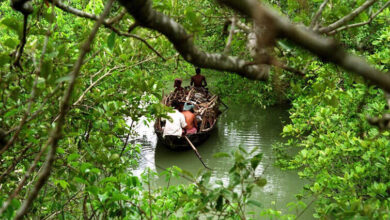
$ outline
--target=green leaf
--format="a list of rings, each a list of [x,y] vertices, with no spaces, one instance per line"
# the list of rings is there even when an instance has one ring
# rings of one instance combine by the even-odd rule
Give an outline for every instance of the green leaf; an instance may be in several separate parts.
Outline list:
[[[74,181],[82,184],[86,184],[87,186],[88,182],[88,181],[84,179],[79,177],[75,177],[74,180]]]
[[[79,158],[80,156],[80,155],[76,153],[73,153],[69,155],[67,159],[69,161],[67,162],[73,161]]]
[[[262,187],[266,185],[267,184],[267,180],[264,178],[260,178],[256,180],[255,183],[257,186]]]
[[[96,196],[96,194],[97,196],[99,192],[99,188],[95,186],[91,185],[93,186],[90,186],[86,187],[87,192],[91,193],[91,194]]]
[[[222,210],[223,204],[223,199],[222,195],[220,195],[217,200],[216,207],[217,210],[220,211]]]
[[[98,197],[101,202],[103,202],[108,198],[109,198],[108,192],[107,192],[103,194],[99,194]]]
[[[58,182],[63,189],[66,189],[69,185],[69,183],[63,180],[59,180]]]
[[[193,179],[194,177],[192,173],[186,170],[182,169],[181,171],[184,175],[189,177]]]
[[[217,154],[216,152],[213,156],[214,158],[218,158],[229,157],[231,156],[227,153],[223,152],[219,152]]]
[[[116,35],[113,31],[109,36],[107,40],[107,45],[110,50],[111,50],[113,49],[115,45],[115,41]]]
[[[261,162],[263,155],[262,153],[255,155],[250,161],[252,169],[256,169],[260,162]]]
[[[9,28],[17,33],[20,38],[22,35],[23,30],[22,29],[22,25],[20,24],[24,23],[19,21],[18,17],[14,16],[15,17],[11,17],[5,18],[0,22]]]
[[[63,148],[59,147],[57,149],[57,153],[62,154],[66,153],[65,152],[65,150]]]
[[[56,83],[61,83],[66,81],[70,81],[71,77],[72,76],[68,75],[63,77],[62,77],[56,80]]]
[[[9,111],[2,117],[6,118],[14,116],[18,111],[18,109],[13,109]]]
[[[117,178],[112,176],[111,177],[107,177],[102,180],[102,183],[111,182],[117,182]]]
[[[5,46],[6,46],[12,49],[15,49],[18,44],[19,43],[15,40],[11,38],[7,38],[2,44]]]
[[[10,56],[9,56],[5,54],[0,54],[0,68],[4,66],[5,64],[9,63],[10,59]]]
[[[49,74],[53,72],[53,63],[50,61],[44,61],[42,65],[42,69],[41,73],[42,77],[44,77],[46,79],[48,78]],[[60,80],[64,80],[60,78],[61,79],[59,79],[56,81]]]
[[[256,206],[260,208],[262,207],[262,204],[259,202],[255,200],[248,200],[247,203],[248,204]]]

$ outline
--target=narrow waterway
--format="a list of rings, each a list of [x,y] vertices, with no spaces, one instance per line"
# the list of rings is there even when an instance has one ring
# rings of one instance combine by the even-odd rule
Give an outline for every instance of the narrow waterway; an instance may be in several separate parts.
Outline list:
[[[259,151],[263,153],[263,159],[257,172],[262,173],[267,182],[265,186],[255,191],[253,198],[259,201],[263,205],[263,209],[271,208],[285,212],[296,214],[296,209],[286,206],[291,202],[295,202],[295,195],[301,191],[304,183],[298,176],[295,171],[286,171],[274,166],[275,157],[272,149],[272,145],[277,142],[283,141],[280,135],[283,122],[288,121],[288,113],[286,107],[272,107],[265,110],[250,105],[230,104],[229,109],[222,114],[219,118],[216,131],[215,129],[211,136],[205,143],[198,147],[199,152],[202,156],[206,164],[213,169],[211,180],[216,179],[221,179],[227,182],[228,172],[234,161],[226,158],[214,158],[213,155],[218,152],[230,152],[236,149],[239,145],[249,151],[257,147]],[[177,152],[173,152],[162,146],[157,146],[157,139],[154,133],[152,125],[147,126],[141,123],[135,127],[140,136],[133,141],[142,145],[140,165],[136,172],[141,172],[148,167],[158,172],[162,172],[161,167],[166,168],[174,165],[196,174],[201,169],[205,169],[192,151]],[[300,219],[311,219],[311,211],[307,211]],[[162,178],[158,180],[158,185],[164,186],[167,184]],[[189,183],[183,179],[179,179],[172,183]]]

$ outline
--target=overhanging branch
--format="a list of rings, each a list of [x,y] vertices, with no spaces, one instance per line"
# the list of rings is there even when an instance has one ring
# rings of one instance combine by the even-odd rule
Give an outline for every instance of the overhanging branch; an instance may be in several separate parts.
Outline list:
[[[361,13],[376,2],[378,0],[367,0],[367,1],[353,11],[349,14],[345,16],[337,21],[331,24],[326,27],[321,28],[317,31],[320,33],[327,33],[332,31],[342,26],[348,22],[352,20]]]
[[[214,69],[222,71],[234,72],[240,75],[251,79],[264,80],[268,79],[268,74],[262,71],[259,66],[249,66],[245,64],[248,62],[239,58],[222,54],[212,53],[208,53],[200,50],[194,45],[193,36],[187,33],[183,26],[178,23],[171,18],[153,9],[152,8],[152,0],[119,0],[119,1],[137,21],[141,26],[158,31],[166,36],[185,60],[199,67]]]
[[[130,37],[138,40],[145,44],[145,45],[165,61],[166,59],[143,38],[137,35],[128,33],[122,32],[113,26],[113,24],[119,21],[124,15],[124,10],[117,16],[113,18],[109,19],[105,19],[102,24],[107,28],[113,31],[117,34],[121,36]],[[79,17],[86,18],[88,19],[97,21],[98,20],[98,16],[97,15],[88,13],[75,8],[69,6],[63,3],[59,0],[49,0],[57,7],[63,11],[73,14]]]
[[[340,27],[339,28],[328,33],[330,35],[336,34],[336,33],[346,29],[353,28],[365,25],[370,24],[376,16],[377,16],[386,8],[390,5],[390,1],[389,1],[383,5],[376,13],[370,16],[369,20],[368,20],[364,22],[356,23],[347,25]]]
[[[257,0],[244,0],[240,1],[232,0],[220,0],[218,1],[256,20],[259,19],[267,19],[277,33],[279,38],[287,38],[323,59],[334,63],[342,67],[347,70],[362,76],[366,79],[377,85],[386,91],[390,93],[390,74],[386,74],[374,68],[361,58],[357,56],[348,53],[337,43],[334,40],[320,36],[306,29],[293,24],[287,19],[272,9],[260,4]]]

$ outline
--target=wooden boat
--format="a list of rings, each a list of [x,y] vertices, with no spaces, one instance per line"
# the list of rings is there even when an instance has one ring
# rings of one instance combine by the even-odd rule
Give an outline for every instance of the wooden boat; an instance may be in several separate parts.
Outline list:
[[[216,126],[217,119],[220,113],[221,113],[218,108],[219,102],[219,97],[210,93],[204,89],[198,89],[192,88],[185,90],[171,93],[163,98],[163,104],[170,106],[173,100],[178,100],[181,102],[185,102],[190,103],[194,105],[194,111],[196,116],[198,120],[198,125],[199,131],[195,134],[191,134],[187,135],[188,139],[196,146],[198,146],[204,142],[210,136],[211,132]],[[191,149],[191,147],[187,140],[183,137],[166,135],[168,136],[163,137],[163,127],[160,120],[158,119],[155,124],[154,128],[158,138],[158,142],[172,150],[186,150]]]

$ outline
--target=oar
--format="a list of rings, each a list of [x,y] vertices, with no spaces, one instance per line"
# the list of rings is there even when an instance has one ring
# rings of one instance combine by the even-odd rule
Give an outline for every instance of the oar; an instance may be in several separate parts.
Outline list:
[[[210,168],[206,166],[206,165],[203,161],[199,153],[195,147],[192,143],[187,136],[184,136],[184,137],[190,145],[195,152],[197,156],[201,162],[204,166],[206,168],[211,170]]]

